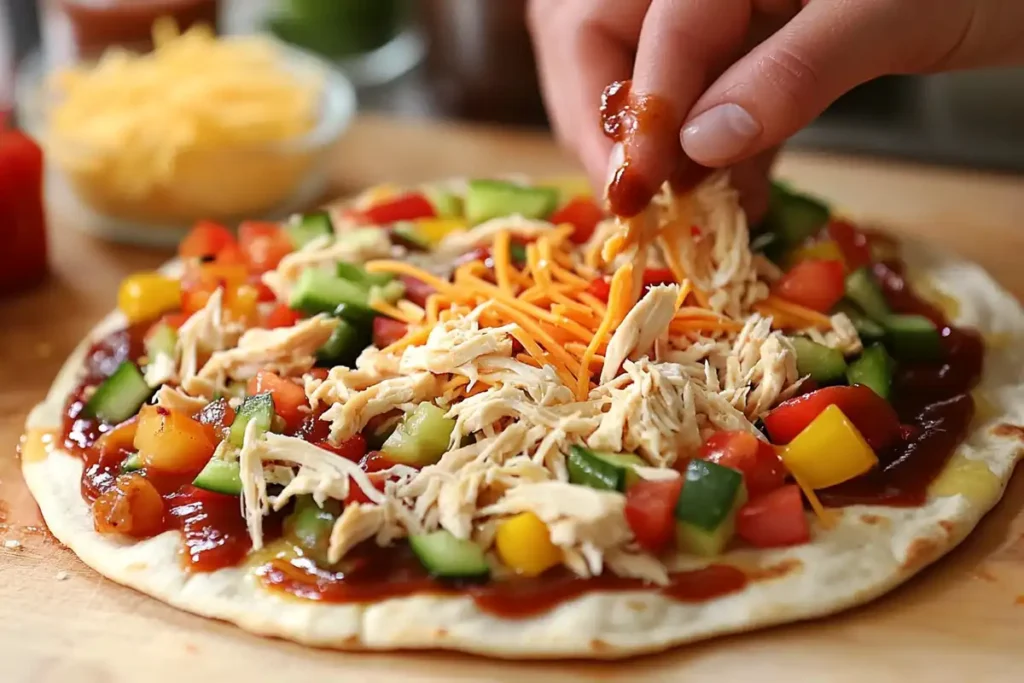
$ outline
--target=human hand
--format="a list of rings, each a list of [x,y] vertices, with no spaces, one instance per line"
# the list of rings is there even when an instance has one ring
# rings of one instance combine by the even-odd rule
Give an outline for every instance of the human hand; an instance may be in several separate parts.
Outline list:
[[[1019,0],[784,0],[531,0],[529,18],[538,57],[542,85],[557,136],[578,154],[597,187],[607,182],[612,142],[602,136],[597,109],[603,88],[613,81],[632,78],[633,94],[660,97],[668,106],[656,125],[642,128],[624,141],[623,153],[639,183],[652,192],[674,173],[692,174],[692,166],[732,167],[749,213],[759,214],[768,200],[765,179],[773,148],[811,121],[835,99],[858,84],[887,73],[922,73],[1024,62],[1024,3]]]

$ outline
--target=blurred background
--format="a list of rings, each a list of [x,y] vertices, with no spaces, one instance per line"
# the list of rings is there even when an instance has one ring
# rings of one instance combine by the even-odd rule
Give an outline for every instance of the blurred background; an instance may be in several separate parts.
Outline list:
[[[537,84],[530,44],[524,22],[524,0],[0,0],[0,24],[3,28],[1,96],[13,108],[15,75],[38,53],[47,69],[118,42],[136,43],[146,37],[152,16],[171,12],[184,24],[215,19],[221,32],[233,34],[267,30],[283,40],[326,57],[356,84],[360,111],[379,111],[407,116],[465,120],[544,128],[547,124]],[[794,141],[795,146],[899,156],[927,161],[1006,170],[1024,170],[1024,69],[1008,69],[926,77],[889,77],[866,85],[844,97]]]

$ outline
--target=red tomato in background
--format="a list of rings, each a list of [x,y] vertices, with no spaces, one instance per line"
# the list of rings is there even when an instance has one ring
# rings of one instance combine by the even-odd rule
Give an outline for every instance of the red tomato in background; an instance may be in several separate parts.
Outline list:
[[[283,229],[278,224],[254,221],[245,221],[239,227],[239,245],[249,268],[255,273],[263,273],[276,268],[283,257],[290,253],[294,250],[291,240]]]
[[[267,315],[264,321],[264,327],[268,329],[273,329],[294,326],[300,319],[300,314],[283,304],[277,304]]]
[[[405,287],[405,298],[414,303],[422,307],[426,307],[427,298],[436,291],[432,286],[416,278],[403,275],[398,277]]]
[[[671,284],[675,282],[675,277],[670,268],[647,268],[643,274],[643,285],[648,287],[654,285]]]
[[[297,429],[308,414],[308,402],[303,387],[268,370],[261,370],[256,376],[249,380],[247,387],[248,394],[253,395],[266,392],[270,392],[274,401],[275,413],[284,420],[289,430]]]
[[[183,259],[199,259],[215,257],[225,248],[237,246],[234,235],[224,226],[214,222],[204,220],[197,223],[179,245],[178,254]]]
[[[877,452],[899,440],[901,432],[898,416],[891,405],[869,388],[861,385],[828,387],[784,401],[762,418],[764,424],[773,442],[780,445],[789,443],[823,411],[830,405],[836,405],[860,432],[871,447]]]
[[[574,230],[570,237],[571,241],[577,244],[581,244],[587,241],[592,235],[598,223],[605,218],[605,212],[589,197],[581,196],[574,198],[550,217],[550,222],[557,225],[567,223],[574,226]]]
[[[357,434],[341,442],[338,446],[334,446],[328,441],[323,441],[316,444],[317,446],[330,451],[348,460],[359,463],[367,453],[367,439],[361,434]]]
[[[787,300],[813,310],[826,313],[838,303],[845,291],[845,279],[843,262],[833,260],[818,260],[812,259],[800,262],[782,276],[774,288],[777,295]]]
[[[610,281],[606,278],[600,278],[591,282],[586,291],[603,302],[608,302],[610,294]]]
[[[743,539],[752,545],[764,548],[788,546],[807,542],[810,538],[809,524],[803,506],[803,501],[799,487],[794,484],[789,484],[751,500],[738,511],[736,522],[736,533]]]
[[[384,316],[378,316],[374,318],[372,336],[373,344],[378,348],[384,348],[404,337],[408,330],[408,325]]]
[[[667,481],[638,481],[626,490],[625,517],[638,543],[644,548],[656,554],[667,547],[674,537],[675,531],[674,509],[682,488],[683,482],[682,477]]]
[[[43,151],[33,140],[22,132],[14,130],[0,130],[0,228],[4,241],[5,263],[0,270],[0,293],[18,290],[38,283],[45,277],[47,269],[47,244],[45,212],[43,202]]]
[[[382,476],[374,476],[375,473],[388,469],[393,465],[380,451],[372,451],[363,456],[359,463],[361,468],[370,475],[370,480],[378,490],[383,491],[386,479]],[[349,486],[349,492],[344,502],[345,506],[355,502],[370,504],[370,500],[354,480],[350,479]]]
[[[419,193],[408,193],[393,199],[386,200],[356,214],[357,219],[376,225],[385,225],[401,221],[409,221],[424,218],[431,218],[436,217],[436,211],[432,203],[423,195]]]
[[[844,261],[850,271],[869,265],[872,261],[872,256],[868,237],[849,222],[841,220],[831,220],[827,227],[829,235],[838,246],[843,255]]]
[[[782,486],[785,478],[785,472],[782,462],[772,446],[747,431],[722,431],[711,435],[701,447],[699,457],[736,470],[743,474],[748,493],[752,498]]]

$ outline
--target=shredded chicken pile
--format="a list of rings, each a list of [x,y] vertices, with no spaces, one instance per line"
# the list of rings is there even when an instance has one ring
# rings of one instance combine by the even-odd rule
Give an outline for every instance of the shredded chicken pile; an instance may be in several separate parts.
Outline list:
[[[662,584],[669,568],[637,546],[624,516],[625,495],[570,484],[565,460],[572,444],[604,451],[636,453],[647,464],[636,471],[644,479],[661,480],[680,476],[672,463],[694,456],[705,437],[718,430],[746,430],[760,437],[752,422],[799,386],[795,352],[778,326],[812,335],[815,340],[855,354],[860,340],[845,316],[805,319],[772,302],[768,287],[778,270],[750,250],[746,220],[726,177],[718,174],[685,198],[664,191],[644,214],[628,222],[604,221],[588,245],[572,246],[563,227],[513,216],[447,236],[432,260],[449,259],[481,245],[491,248],[496,263],[493,272],[479,262],[459,266],[451,280],[438,278],[427,306],[374,304],[410,325],[407,337],[386,348],[366,348],[352,368],[335,367],[322,379],[309,374],[315,349],[329,337],[335,322],[321,315],[279,330],[232,330],[221,324],[219,295],[183,327],[175,357],[163,361],[161,375],[176,377],[182,390],[163,388],[157,398],[163,405],[201,405],[235,381],[244,381],[266,366],[303,382],[310,409],[330,424],[330,441],[336,445],[365,429],[372,420],[407,413],[426,400],[442,407],[455,422],[448,451],[435,463],[419,469],[397,465],[380,475],[387,481],[380,491],[358,465],[295,437],[247,431],[240,453],[244,511],[255,549],[263,545],[262,517],[300,494],[343,500],[356,485],[370,502],[346,505],[330,536],[329,561],[338,561],[357,544],[369,540],[384,545],[406,536],[442,529],[491,549],[497,523],[513,514],[530,510],[546,523],[568,570],[584,577],[609,571]],[[387,271],[396,262],[371,260],[397,256],[378,231],[344,247],[322,241],[286,258],[264,279],[284,299],[303,268],[332,266],[336,260],[370,261],[366,268]],[[534,237],[523,268],[502,266],[511,238]],[[646,267],[671,267],[677,283],[642,287],[637,274]],[[584,287],[602,274],[612,275],[607,303],[585,292]]]

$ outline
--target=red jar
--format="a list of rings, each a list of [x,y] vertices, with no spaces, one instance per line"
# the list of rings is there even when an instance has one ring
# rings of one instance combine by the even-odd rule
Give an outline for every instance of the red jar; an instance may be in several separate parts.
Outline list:
[[[44,278],[47,270],[47,244],[45,215],[43,201],[43,155],[39,146],[28,136],[18,130],[0,130],[0,251],[3,261],[0,265],[0,295],[33,286]]]

